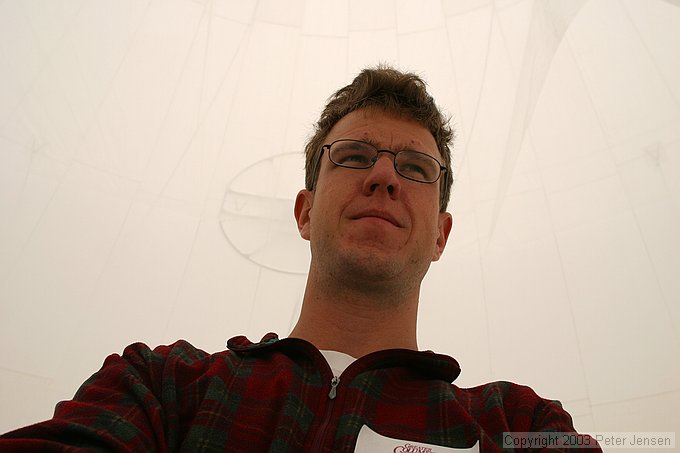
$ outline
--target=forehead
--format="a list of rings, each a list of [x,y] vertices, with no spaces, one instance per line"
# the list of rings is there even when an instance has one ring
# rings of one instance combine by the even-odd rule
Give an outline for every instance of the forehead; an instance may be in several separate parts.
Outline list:
[[[360,109],[352,112],[340,119],[331,130],[326,139],[327,143],[343,138],[367,141],[379,147],[393,150],[408,149],[417,150],[440,158],[436,142],[429,130],[411,118],[375,109]]]

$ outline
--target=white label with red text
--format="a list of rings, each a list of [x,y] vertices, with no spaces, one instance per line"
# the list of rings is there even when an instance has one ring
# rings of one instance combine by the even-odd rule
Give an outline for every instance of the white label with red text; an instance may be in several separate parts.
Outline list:
[[[479,453],[479,442],[469,448],[458,448],[448,447],[406,440],[402,440],[383,436],[371,430],[368,426],[364,425],[361,429],[358,437],[355,452],[360,453],[443,453],[451,452],[462,453]]]

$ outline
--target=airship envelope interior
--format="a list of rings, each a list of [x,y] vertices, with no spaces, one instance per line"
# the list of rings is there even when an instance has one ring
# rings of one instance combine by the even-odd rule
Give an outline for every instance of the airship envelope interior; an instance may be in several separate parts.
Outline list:
[[[310,258],[309,243],[300,238],[293,216],[293,202],[304,181],[304,146],[329,95],[367,67],[385,64],[419,74],[457,132],[453,148],[452,231],[444,256],[432,265],[420,291],[418,347],[455,356],[463,371],[455,383],[465,388],[499,379],[528,385],[543,397],[562,401],[580,432],[680,432],[680,0],[116,0],[0,0],[0,433],[51,417],[57,401],[71,399],[81,383],[101,367],[105,357],[138,340],[152,346],[184,339],[209,352],[224,350],[227,338],[243,334],[256,341],[269,331],[288,336],[299,314]]]

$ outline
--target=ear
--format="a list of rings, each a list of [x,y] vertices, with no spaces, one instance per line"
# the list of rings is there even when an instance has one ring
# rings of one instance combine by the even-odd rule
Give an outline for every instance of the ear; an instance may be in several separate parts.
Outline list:
[[[305,189],[302,189],[297,195],[295,202],[294,213],[300,235],[303,239],[310,240],[310,213],[313,202],[313,192]]]
[[[439,213],[438,232],[439,233],[435,247],[435,251],[433,256],[432,261],[437,261],[442,255],[452,228],[453,220],[452,215],[447,212]]]

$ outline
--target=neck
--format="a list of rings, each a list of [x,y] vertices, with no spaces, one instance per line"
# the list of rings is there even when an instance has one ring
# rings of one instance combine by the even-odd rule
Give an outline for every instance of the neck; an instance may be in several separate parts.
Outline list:
[[[307,340],[320,349],[334,350],[346,353],[356,358],[375,351],[394,348],[403,348],[417,350],[416,326],[418,303],[418,291],[391,291],[386,289],[382,291],[362,292],[361,289],[323,285],[310,272],[299,319],[290,336]]]

